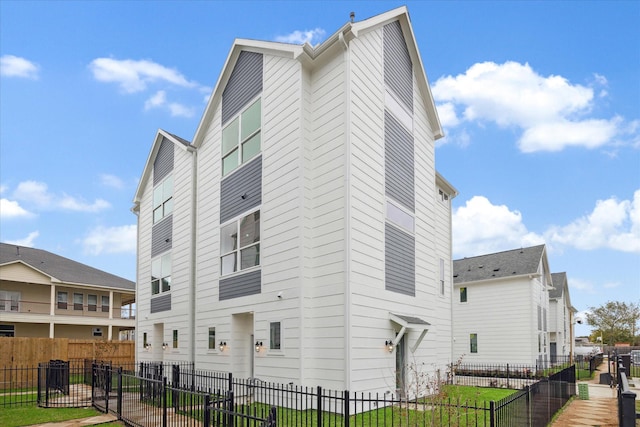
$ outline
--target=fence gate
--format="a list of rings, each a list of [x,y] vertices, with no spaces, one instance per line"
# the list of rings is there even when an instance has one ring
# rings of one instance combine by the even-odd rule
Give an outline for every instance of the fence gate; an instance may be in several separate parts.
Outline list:
[[[93,375],[92,376],[92,405],[98,410],[104,413],[109,412],[109,395],[111,387],[111,367],[109,364],[95,363],[92,366]]]
[[[205,395],[205,408],[204,427],[228,427],[239,426],[262,427],[275,427],[277,422],[277,416],[276,409],[273,405],[270,408],[263,405],[239,405],[235,404],[233,391],[228,391],[222,396],[218,396],[213,398],[209,395]]]

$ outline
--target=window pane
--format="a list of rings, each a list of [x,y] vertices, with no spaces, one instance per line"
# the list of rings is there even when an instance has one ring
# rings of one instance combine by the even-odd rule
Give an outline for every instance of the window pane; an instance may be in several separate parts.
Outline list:
[[[156,258],[158,259],[153,260],[151,266],[151,272],[152,280],[155,280],[160,278],[162,273],[162,262],[161,258]]]
[[[236,271],[236,253],[234,252],[230,254],[222,257],[221,260],[221,274],[223,275],[231,273],[235,271]]]
[[[259,244],[241,250],[241,269],[244,269],[259,265],[260,261]]]
[[[166,216],[167,216],[172,213],[173,205],[173,199],[171,198],[166,201],[163,206],[163,217]]]
[[[155,223],[162,219],[163,217],[163,209],[162,204],[160,207],[156,208],[153,212],[153,222]]]
[[[470,352],[473,353],[477,353],[478,349],[477,348],[477,334],[470,334]]]
[[[151,284],[152,290],[152,295],[158,294],[159,292],[159,279],[154,279]]]
[[[238,223],[234,222],[225,226],[221,230],[221,234],[220,238],[221,244],[221,254],[226,254],[236,249],[237,249],[237,224]]]
[[[259,98],[255,103],[242,113],[242,117],[241,140],[247,139],[247,137],[260,128],[261,118],[261,101]]]
[[[260,211],[258,211],[248,215],[241,220],[240,229],[240,248],[260,241]]]
[[[211,349],[215,349],[215,328],[209,328],[208,331],[208,348]]]
[[[178,330],[173,330],[173,348],[178,348]]]
[[[413,233],[414,231],[414,217],[393,204],[388,202],[387,203],[387,210],[386,214],[388,219],[397,225]]]
[[[223,158],[223,176],[234,170],[238,165],[238,151],[237,149],[233,151],[230,154]]]
[[[261,138],[261,133],[258,133],[242,145],[242,163],[246,162],[260,152]]]
[[[462,287],[461,289],[460,287],[460,302],[467,302],[467,289],[466,287]]]
[[[83,304],[83,294],[79,293],[74,293],[74,304]]]
[[[222,155],[226,154],[233,149],[238,146],[239,142],[238,134],[239,128],[239,119],[237,118],[226,127],[225,127],[222,133]]]
[[[280,322],[270,322],[270,349],[281,349],[281,326]]]
[[[161,259],[162,263],[161,277],[164,277],[171,276],[171,271],[172,273],[171,266],[171,254],[164,254]]]
[[[170,290],[171,277],[169,276],[162,278],[162,292],[165,292]]]
[[[58,302],[67,302],[67,293],[65,292],[58,292]]]
[[[165,180],[162,186],[163,188],[163,201],[167,200],[173,196],[173,178],[170,174]]]
[[[153,207],[155,208],[162,205],[163,199],[163,187],[164,186],[160,185],[154,189],[153,196]]]
[[[10,311],[14,311],[17,312],[18,310],[18,305],[20,297],[20,293],[16,292],[11,292],[10,294],[10,298],[11,302]]]

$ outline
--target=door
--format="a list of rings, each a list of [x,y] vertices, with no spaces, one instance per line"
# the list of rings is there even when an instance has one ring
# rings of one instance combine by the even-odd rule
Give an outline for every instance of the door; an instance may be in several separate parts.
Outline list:
[[[550,360],[552,364],[556,363],[557,349],[557,343],[553,342],[551,342],[550,345]]]
[[[404,334],[396,346],[396,369],[396,392],[401,396],[405,396],[406,388],[407,387],[406,380],[407,363],[406,360],[406,346],[405,339],[406,335]]]

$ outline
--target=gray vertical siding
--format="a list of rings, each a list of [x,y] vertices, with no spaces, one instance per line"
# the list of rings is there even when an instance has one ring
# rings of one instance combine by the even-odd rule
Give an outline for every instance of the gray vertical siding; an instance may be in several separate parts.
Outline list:
[[[414,145],[413,136],[387,111],[385,111],[385,189],[386,195],[399,202],[411,211],[415,211],[414,166]]]
[[[152,232],[152,243],[151,256],[154,257],[159,254],[171,249],[172,247],[172,215],[168,215],[159,222],[153,225]]]
[[[386,86],[390,88],[406,106],[413,113],[413,71],[412,62],[406,44],[399,21],[395,21],[383,27],[384,29],[383,49],[384,55],[384,79]]]
[[[221,183],[220,216],[220,222],[222,223],[260,205],[262,192],[262,156],[258,156],[224,179]],[[241,197],[245,194],[245,198]]]
[[[174,143],[164,138],[154,161],[153,176],[153,180],[154,186],[172,171],[174,166]]]
[[[261,270],[257,270],[244,274],[239,275],[219,280],[219,300],[225,300],[249,295],[258,294],[261,292]]]
[[[411,296],[415,296],[415,237],[404,232],[389,224],[385,224],[385,289],[391,291]]]
[[[263,54],[243,51],[240,54],[225,88],[222,95],[222,125],[235,116],[249,101],[255,97],[262,91],[263,83]]]
[[[171,294],[163,294],[165,295],[158,296],[150,300],[150,312],[153,313],[171,310]]]

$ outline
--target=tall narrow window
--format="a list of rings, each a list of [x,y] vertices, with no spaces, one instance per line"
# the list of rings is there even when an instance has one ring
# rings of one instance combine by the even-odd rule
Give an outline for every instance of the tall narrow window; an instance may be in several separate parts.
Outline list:
[[[97,311],[97,295],[88,295],[87,298],[87,307],[88,311],[93,311],[93,312]]]
[[[209,328],[208,329],[208,349],[215,349],[216,347],[216,336],[215,327],[211,327]]]
[[[109,300],[109,296],[107,296],[103,295],[101,298],[101,308],[102,312],[109,312],[110,308]]]
[[[474,334],[470,334],[470,353],[478,353],[478,338],[476,333],[472,333]]]
[[[270,349],[275,350],[281,350],[281,322],[270,322]]]
[[[178,330],[173,330],[173,337],[172,344],[172,348],[177,349],[178,347]]]
[[[144,332],[143,335],[143,348],[145,348],[146,349],[148,345],[148,337],[147,332]]]
[[[84,295],[81,293],[75,293],[73,294],[74,300],[74,310],[83,310],[83,303]]]
[[[260,265],[260,211],[256,211],[236,221],[234,221],[222,227],[220,240],[221,244],[220,252],[221,254],[221,274],[224,275],[237,271]]]
[[[467,288],[465,287],[461,287],[460,290],[460,302],[467,302]]]
[[[222,160],[223,176],[234,170],[241,165],[245,163],[258,154],[261,150],[261,100],[258,99],[225,127],[222,132]]]
[[[172,198],[173,192],[173,177],[170,175],[154,188],[153,197],[153,222],[155,223],[172,213],[173,202]]]
[[[440,294],[443,295],[445,294],[445,280],[444,263],[444,259],[440,258]]]
[[[171,284],[171,254],[167,253],[162,256],[157,258],[152,261],[152,280],[151,285],[152,295],[158,294],[162,292],[166,292],[170,290]]]
[[[57,296],[57,308],[60,309],[67,309],[68,298],[68,294],[69,293],[65,292],[58,291]]]

